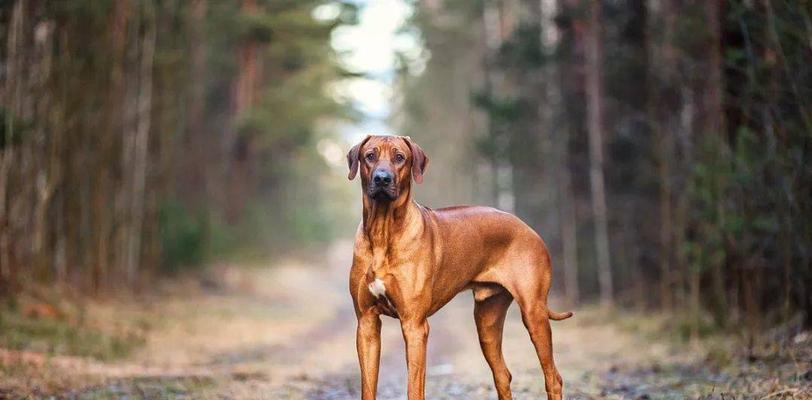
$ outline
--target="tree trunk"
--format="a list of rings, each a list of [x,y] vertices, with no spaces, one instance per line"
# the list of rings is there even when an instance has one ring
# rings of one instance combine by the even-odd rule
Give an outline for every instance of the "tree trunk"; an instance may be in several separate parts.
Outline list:
[[[52,104],[51,93],[48,86],[51,80],[52,60],[53,21],[41,20],[34,24],[34,39],[33,56],[28,67],[31,80],[30,91],[32,99],[32,118],[38,121],[32,131],[32,153],[35,201],[32,207],[33,215],[31,253],[33,257],[32,264],[43,275],[52,277],[52,271],[49,267],[50,256],[49,235],[49,222],[48,213],[55,190],[60,169],[51,157],[55,136],[50,134],[49,123]]]
[[[569,152],[566,133],[563,138],[559,138],[559,156],[562,161],[557,169],[558,195],[560,219],[560,230],[563,252],[563,263],[565,274],[565,285],[567,302],[572,307],[577,306],[580,298],[578,272],[577,247],[577,223],[574,206],[575,200],[571,182],[571,176],[569,164]]]
[[[721,1],[708,1],[704,3],[708,30],[707,62],[709,63],[704,95],[704,134],[722,136],[720,141],[723,152],[719,156],[717,162],[723,163],[722,169],[726,169],[729,155],[728,142],[724,119],[723,96],[724,89],[722,52],[721,45]],[[723,266],[727,263],[723,260],[711,260],[713,289],[712,299],[718,320],[723,323],[722,316],[728,310]],[[715,174],[716,200],[717,227],[723,227],[727,225],[724,195],[726,184],[722,173]],[[696,308],[694,312],[698,315],[701,310]],[[726,241],[730,238],[722,238]],[[701,307],[700,303],[695,307]]]
[[[485,45],[485,56],[483,61],[484,81],[483,96],[489,100],[493,98],[496,92],[498,73],[496,69],[494,58],[502,43],[502,22],[498,0],[483,2],[482,15]],[[492,117],[488,115],[487,129],[488,141],[490,146],[488,157],[491,178],[490,183],[490,189],[491,205],[498,207],[500,203],[501,188],[499,174],[498,134],[496,124]]]
[[[659,232],[660,252],[659,256],[660,272],[660,306],[665,310],[672,310],[674,306],[672,283],[673,279],[671,259],[673,254],[672,237],[674,227],[672,221],[672,186],[671,181],[672,147],[670,135],[660,128],[657,137],[658,170],[659,180]]]
[[[4,127],[5,137],[3,141],[5,145],[0,151],[0,278],[7,294],[14,292],[17,285],[17,262],[14,252],[15,241],[13,235],[14,225],[12,212],[13,192],[12,184],[17,155],[17,146],[14,142],[17,127],[16,120],[22,109],[21,103],[24,91],[25,57],[24,37],[27,12],[26,8],[27,0],[17,0],[12,7],[8,29],[5,65],[4,100],[5,116]]]
[[[110,81],[106,99],[106,105],[107,109],[105,113],[107,132],[99,137],[99,149],[100,167],[98,173],[98,181],[94,188],[94,196],[96,251],[91,279],[93,288],[97,292],[108,283],[110,258],[110,241],[114,224],[112,210],[110,204],[111,194],[114,190],[114,180],[106,166],[114,162],[115,158],[115,133],[119,131],[121,118],[123,114],[121,100],[123,92],[124,68],[125,49],[127,44],[127,31],[131,9],[130,1],[125,0],[115,2],[109,23],[111,28],[110,47],[111,67],[109,77]]]
[[[227,197],[224,201],[226,208],[226,216],[229,223],[236,223],[247,205],[250,180],[250,170],[247,166],[251,163],[253,145],[251,137],[239,136],[238,131],[240,118],[258,102],[262,78],[263,45],[252,38],[248,38],[241,43],[237,50],[237,77],[233,86],[233,99],[232,122],[224,138],[224,173]],[[260,7],[255,0],[241,0],[241,13],[248,14],[258,13]]]
[[[197,206],[200,199],[207,197],[207,170],[206,153],[208,134],[205,128],[206,82],[206,58],[205,27],[208,1],[204,0],[193,0],[190,6],[189,46],[190,56],[190,71],[191,77],[188,98],[188,122],[184,142],[190,153],[186,165],[179,165],[183,173],[189,177],[182,188],[185,202]]]
[[[654,32],[662,31],[660,46],[650,40],[650,65],[659,67],[650,71],[651,86],[648,111],[654,131],[656,146],[659,188],[659,225],[660,306],[667,311],[677,308],[678,292],[684,279],[685,261],[681,243],[683,239],[685,214],[683,204],[686,195],[677,188],[675,193],[675,178],[681,171],[676,159],[674,138],[679,134],[680,117],[685,108],[680,102],[678,77],[677,54],[675,39],[676,20],[679,12],[678,6],[674,0],[666,0],[663,4],[659,18],[653,18],[649,31]]]
[[[570,139],[574,133],[574,125],[565,117],[563,126],[556,127],[556,111],[550,111],[546,119],[551,131],[547,134],[552,140],[551,150],[555,165],[551,167],[556,182],[557,202],[559,217],[559,233],[561,237],[561,246],[564,274],[565,297],[569,307],[577,307],[580,301],[577,235],[577,220],[575,210],[575,197],[572,185],[572,176],[570,166]],[[568,77],[572,73],[563,61],[545,68],[550,81],[546,86],[548,101],[541,105],[549,109],[565,107],[565,97],[566,83],[574,80]],[[557,15],[565,10],[565,5],[559,2],[551,3],[542,0],[538,3],[542,14],[540,44],[553,48],[562,46],[563,32],[555,30],[554,22]]]
[[[129,214],[130,218],[129,231],[127,236],[126,259],[125,269],[127,281],[133,288],[137,281],[140,262],[145,196],[145,186],[147,171],[149,133],[151,126],[152,102],[152,77],[156,37],[155,12],[152,5],[144,2],[141,12],[144,20],[143,31],[139,37],[139,51],[137,76],[138,76],[136,103],[136,115],[132,141],[132,150],[131,191],[132,197]]]
[[[787,151],[789,147],[786,138],[786,133],[780,134],[776,128],[780,128],[780,123],[776,123],[772,108],[779,103],[778,96],[780,92],[780,69],[777,67],[785,62],[771,55],[775,50],[781,47],[780,38],[777,29],[775,11],[770,0],[762,0],[762,7],[765,11],[767,23],[765,47],[761,51],[765,60],[773,59],[775,61],[767,61],[770,68],[767,79],[767,96],[761,110],[764,120],[765,131],[778,142],[783,151]],[[780,207],[779,218],[780,229],[778,237],[783,278],[782,283],[783,297],[781,315],[782,322],[787,323],[791,320],[793,311],[793,286],[803,287],[803,280],[797,278],[797,273],[793,267],[795,263],[793,251],[796,241],[804,241],[803,239],[793,240],[793,213],[791,205],[792,201],[782,196],[783,207]],[[806,37],[812,37],[812,26],[807,24]]]
[[[613,302],[613,288],[608,233],[608,223],[604,183],[603,158],[603,140],[604,132],[602,86],[602,50],[600,24],[601,2],[593,1],[590,7],[590,17],[586,40],[586,77],[587,117],[589,141],[590,171],[590,181],[595,231],[596,256],[599,279],[601,303],[605,306],[611,306]]]
[[[259,54],[260,48],[260,44],[252,39],[243,43],[238,50],[238,58],[239,70],[235,88],[235,102],[234,115],[238,116],[252,107],[258,99],[258,92],[260,76],[260,59]],[[248,14],[256,12],[258,8],[256,0],[242,0],[241,12]]]
[[[130,237],[128,272],[128,280],[133,287],[137,278],[137,270],[140,265],[141,243],[144,213],[145,191],[145,186],[147,171],[149,133],[151,128],[153,70],[156,39],[155,12],[152,5],[144,4],[145,24],[141,47],[139,79],[140,92],[138,99],[138,113],[135,144],[133,189],[134,198],[132,211],[133,221],[133,231]]]
[[[698,267],[694,265],[691,269],[689,288],[690,297],[689,304],[691,311],[691,322],[690,337],[693,345],[697,345],[699,341],[699,335],[701,320],[701,315],[700,311],[701,303],[701,278]]]

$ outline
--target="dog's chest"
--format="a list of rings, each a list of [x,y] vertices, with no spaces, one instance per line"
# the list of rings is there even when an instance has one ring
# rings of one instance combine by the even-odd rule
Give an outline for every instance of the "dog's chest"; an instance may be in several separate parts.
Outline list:
[[[365,287],[361,290],[366,290],[374,299],[375,306],[386,315],[398,318],[398,306],[405,306],[404,297],[409,298],[415,297],[411,294],[414,289],[415,269],[413,264],[404,260],[378,259],[379,263],[373,263],[367,271],[365,282]]]
[[[390,301],[386,296],[386,288],[385,284],[383,280],[379,278],[374,278],[373,281],[368,284],[368,289],[373,296],[377,299],[381,300]]]
[[[372,279],[372,281],[367,284],[367,290],[371,293],[375,300],[376,305],[383,314],[396,318],[398,318],[399,314],[395,305],[387,291],[387,286],[384,280],[376,277]]]

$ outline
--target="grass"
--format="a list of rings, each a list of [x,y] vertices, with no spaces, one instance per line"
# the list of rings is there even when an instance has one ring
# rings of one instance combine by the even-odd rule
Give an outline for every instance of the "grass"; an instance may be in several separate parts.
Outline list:
[[[0,347],[12,350],[34,351],[39,353],[90,357],[101,360],[111,360],[118,359],[128,356],[136,348],[143,343],[143,338],[133,331],[118,333],[110,333],[79,323],[73,322],[63,318],[34,318],[26,316],[12,310],[2,310],[0,314]]]
[[[101,383],[101,379],[77,372],[100,362],[112,362],[126,359],[145,344],[150,325],[143,322],[138,313],[126,312],[119,302],[112,301],[96,303],[57,289],[28,288],[14,300],[0,304],[0,398],[9,393],[37,398],[72,388]]]
[[[708,319],[701,321],[698,338],[692,340],[690,333],[691,319],[679,314],[662,314],[658,315],[613,311],[611,319],[621,331],[636,335],[644,340],[669,344],[674,354],[693,354],[695,358],[677,357],[672,360],[655,361],[639,366],[621,368],[610,380],[635,382],[639,386],[649,386],[650,398],[695,398],[704,400],[729,399],[781,399],[812,398],[812,335],[802,333],[792,324],[774,327],[770,332],[765,332],[753,342],[743,332],[715,328]],[[625,396],[632,394],[623,389],[623,385],[619,385],[614,391]]]
[[[53,290],[38,288],[31,288],[18,296],[15,300],[0,304],[0,349],[37,353],[49,356],[74,356],[106,361],[122,359],[128,356],[145,342],[145,333],[150,328],[149,324],[142,323],[136,316],[124,313],[113,314],[116,318],[98,318],[88,309],[100,308],[79,297]]]

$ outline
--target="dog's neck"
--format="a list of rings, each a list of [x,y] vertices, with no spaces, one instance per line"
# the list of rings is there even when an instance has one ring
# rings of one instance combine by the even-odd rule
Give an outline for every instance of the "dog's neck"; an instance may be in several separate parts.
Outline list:
[[[422,224],[419,207],[412,199],[410,189],[393,201],[376,201],[365,195],[363,199],[363,230],[373,248],[393,243],[399,239],[406,233],[414,230],[416,224]]]

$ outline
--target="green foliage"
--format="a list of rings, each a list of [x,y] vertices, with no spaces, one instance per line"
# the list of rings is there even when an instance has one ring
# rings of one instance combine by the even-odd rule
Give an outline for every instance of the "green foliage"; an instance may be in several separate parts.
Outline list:
[[[311,186],[297,184],[303,171],[324,173],[324,161],[315,151],[315,138],[324,132],[325,122],[354,119],[358,115],[351,107],[336,100],[327,90],[332,83],[354,75],[339,66],[330,44],[331,32],[339,26],[357,22],[358,5],[348,1],[303,1],[273,0],[259,2],[256,10],[248,12],[239,9],[234,4],[213,2],[208,17],[207,40],[213,77],[233,77],[239,73],[240,64],[232,56],[234,47],[251,43],[258,48],[258,74],[262,77],[261,85],[256,88],[258,101],[231,120],[236,137],[233,155],[247,165],[248,170],[240,169],[240,179],[245,186],[233,195],[243,199],[238,207],[208,199],[204,258],[254,258],[328,239],[336,232],[329,219],[318,213],[331,196],[322,194],[321,183]],[[231,93],[233,81],[216,79],[209,86],[209,108],[215,110],[230,106],[221,96]],[[313,18],[313,8],[324,5],[339,8],[334,20],[321,21]],[[296,201],[289,200],[293,196],[298,196]]]
[[[534,70],[540,68],[548,61],[545,53],[545,49],[541,42],[542,33],[542,26],[534,21],[533,23],[522,23],[509,39],[503,43],[499,51],[500,52],[499,61],[500,65],[506,68],[514,67],[523,70]]]
[[[183,267],[199,265],[203,260],[205,253],[206,226],[204,217],[193,215],[181,202],[174,200],[167,200],[162,204],[159,217],[160,239],[163,260],[169,271],[176,271]]]
[[[238,16],[236,24],[240,29],[238,36],[242,41],[251,42],[266,43],[270,42],[274,34],[276,27],[266,14],[247,13],[243,13]]]
[[[329,225],[330,217],[319,210],[315,210],[302,208],[296,208],[291,218],[292,220],[291,224],[292,228],[290,234],[303,243],[325,243],[334,237],[333,226]]]
[[[702,312],[698,317],[684,313],[672,317],[669,324],[668,329],[675,337],[684,342],[687,342],[692,339],[705,338],[720,333],[719,327],[715,320],[711,318],[709,314]],[[699,336],[694,337],[695,334]]]
[[[502,125],[508,125],[520,118],[522,111],[522,100],[517,98],[509,97],[500,97],[483,92],[479,92],[473,96],[473,103],[487,112],[489,116],[493,119],[495,123]]]
[[[603,165],[616,295],[624,300],[633,297],[640,308],[658,303],[676,309],[690,309],[689,316],[674,328],[686,336],[739,325],[743,321],[785,319],[793,310],[812,311],[812,297],[807,296],[812,279],[812,219],[810,151],[812,147],[812,54],[809,49],[811,7],[809,2],[736,0],[727,2],[666,2],[657,6],[647,1],[599,2],[600,64],[597,73],[602,79],[600,128],[605,151]],[[456,146],[434,146],[444,159],[462,143],[474,143],[464,156],[478,166],[465,175],[454,174],[447,187],[473,175],[479,202],[500,203],[502,193],[520,217],[543,233],[556,260],[567,246],[562,245],[562,201],[574,201],[580,291],[589,297],[596,285],[588,141],[586,119],[588,106],[586,71],[594,1],[560,2],[555,16],[544,15],[537,2],[478,1],[474,2],[442,1],[431,7],[419,7],[413,20],[431,57],[422,75],[414,78],[404,71],[403,124],[414,135],[438,136]],[[495,53],[481,31],[501,33],[502,45]],[[567,171],[572,193],[561,196],[557,184],[565,176],[559,172]],[[446,128],[449,120],[461,120],[462,135],[452,137]],[[462,97],[480,113],[452,110]],[[459,80],[474,82],[475,90],[465,92],[452,84]],[[461,33],[473,26],[480,28],[475,39]],[[531,220],[532,206],[537,208],[540,223]],[[551,16],[556,27],[544,26]],[[643,293],[658,293],[655,300]]]
[[[473,96],[472,102],[486,114],[491,122],[489,134],[479,137],[475,139],[476,148],[483,156],[501,159],[508,156],[509,150],[505,144],[506,139],[512,135],[516,130],[518,125],[526,112],[526,104],[522,99],[514,97],[501,97],[482,91]]]
[[[337,23],[343,25],[355,25],[359,23],[359,8],[358,3],[350,0],[348,1],[339,1],[338,6],[340,7],[340,11],[335,21]]]

